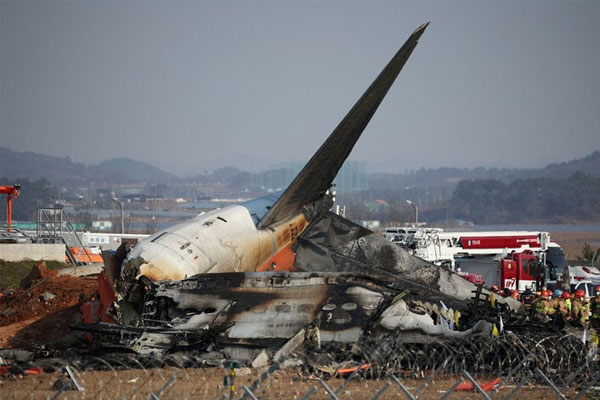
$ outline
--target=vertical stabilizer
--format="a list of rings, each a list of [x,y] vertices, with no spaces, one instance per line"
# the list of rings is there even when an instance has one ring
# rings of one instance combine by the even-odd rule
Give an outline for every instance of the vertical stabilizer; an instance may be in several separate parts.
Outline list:
[[[279,198],[262,220],[258,223],[258,228],[264,228],[284,220],[298,212],[306,205],[321,198],[331,185],[339,170],[398,75],[417,44],[420,37],[428,25],[426,22],[415,30],[349,112]]]

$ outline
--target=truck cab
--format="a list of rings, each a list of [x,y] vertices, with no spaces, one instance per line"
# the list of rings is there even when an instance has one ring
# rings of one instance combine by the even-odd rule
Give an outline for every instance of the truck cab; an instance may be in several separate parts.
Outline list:
[[[538,287],[540,287],[544,269],[538,258],[532,251],[527,250],[520,253],[513,252],[505,258],[501,260],[500,271],[500,288],[505,289],[523,291],[529,286],[533,291]]]
[[[540,254],[540,262],[547,267],[544,270],[544,281],[547,287],[552,289],[555,288],[559,288],[568,287],[569,282],[563,282],[564,279],[563,272],[567,265],[566,257],[562,248],[555,242],[550,242],[546,251]]]

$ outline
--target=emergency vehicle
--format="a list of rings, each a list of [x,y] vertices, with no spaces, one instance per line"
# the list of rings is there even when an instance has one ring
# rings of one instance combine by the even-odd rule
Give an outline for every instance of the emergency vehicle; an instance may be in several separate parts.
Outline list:
[[[523,291],[528,285],[534,289],[543,285],[550,287],[562,286],[563,272],[566,266],[566,260],[563,250],[556,242],[552,242],[548,232],[530,231],[486,231],[446,232],[439,228],[404,228],[404,235],[399,228],[388,228],[384,234],[389,239],[407,249],[414,255],[430,262],[447,267],[473,282],[483,280],[485,286],[490,287],[496,285],[503,289]],[[396,229],[392,239],[389,231]]]

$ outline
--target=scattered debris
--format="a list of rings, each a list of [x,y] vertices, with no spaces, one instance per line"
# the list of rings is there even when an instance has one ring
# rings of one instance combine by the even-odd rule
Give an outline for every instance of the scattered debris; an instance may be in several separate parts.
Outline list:
[[[40,295],[40,300],[45,301],[49,301],[54,299],[55,297],[56,299],[56,295],[53,294],[48,292],[46,292]]]
[[[268,354],[266,349],[262,349],[256,358],[252,361],[251,366],[254,368],[261,368],[267,366],[270,362],[270,358]]]

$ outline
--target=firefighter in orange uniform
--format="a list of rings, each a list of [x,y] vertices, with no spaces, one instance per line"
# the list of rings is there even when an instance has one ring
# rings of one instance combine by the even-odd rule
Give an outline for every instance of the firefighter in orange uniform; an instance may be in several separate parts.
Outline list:
[[[595,297],[591,299],[590,304],[589,302],[591,317],[591,327],[597,330],[600,328],[600,286],[596,286],[595,291]]]
[[[541,298],[536,304],[536,311],[541,314],[547,315],[551,315],[555,313],[554,304],[552,300],[552,292],[548,290],[543,290],[541,293]]]
[[[585,299],[585,292],[580,289],[575,292],[571,310],[571,319],[573,322],[577,322],[585,326],[587,323],[589,312],[589,305]]]
[[[560,298],[557,299],[557,306],[556,308],[561,315],[567,320],[570,320],[571,316],[571,310],[572,306],[570,297],[571,297],[569,292],[564,290],[561,294]]]

